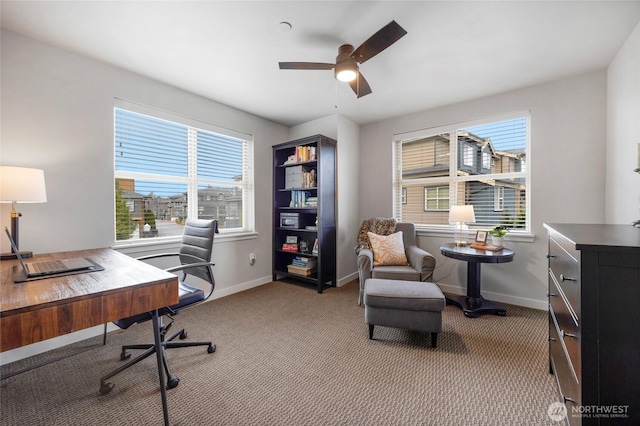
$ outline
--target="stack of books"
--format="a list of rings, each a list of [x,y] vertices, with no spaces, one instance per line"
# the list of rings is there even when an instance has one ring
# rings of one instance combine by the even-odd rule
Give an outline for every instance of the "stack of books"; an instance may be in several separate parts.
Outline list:
[[[282,248],[283,251],[293,252],[297,252],[298,250],[298,245],[295,243],[283,243]]]
[[[307,197],[306,201],[306,205],[307,207],[316,208],[318,207],[318,198],[315,196],[311,197]]]
[[[316,270],[316,259],[299,256],[297,256],[288,267],[288,272],[294,274],[306,276],[313,274]]]

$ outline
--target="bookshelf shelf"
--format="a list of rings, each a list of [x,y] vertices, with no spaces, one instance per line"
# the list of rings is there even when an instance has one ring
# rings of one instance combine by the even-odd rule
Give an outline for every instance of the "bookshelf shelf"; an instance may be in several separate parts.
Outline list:
[[[325,136],[317,135],[273,146],[273,171],[274,175],[273,208],[273,279],[290,278],[314,285],[320,294],[326,286],[336,286],[336,228],[335,224],[336,162],[336,141]],[[297,250],[291,251],[282,249],[291,240],[295,240],[297,245],[289,246]],[[308,251],[300,251],[300,243],[306,244]],[[312,250],[315,244],[317,250]]]

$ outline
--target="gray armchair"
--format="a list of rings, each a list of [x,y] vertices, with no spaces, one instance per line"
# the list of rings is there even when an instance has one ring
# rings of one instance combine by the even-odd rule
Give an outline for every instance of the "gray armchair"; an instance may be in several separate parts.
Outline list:
[[[409,265],[403,266],[373,266],[373,252],[367,248],[362,248],[358,249],[357,262],[359,274],[360,289],[358,299],[358,303],[361,307],[363,303],[364,287],[366,279],[373,278],[412,281],[427,281],[432,278],[436,263],[435,259],[431,254],[417,246],[415,228],[412,223],[397,223],[394,232],[402,231],[405,251]]]

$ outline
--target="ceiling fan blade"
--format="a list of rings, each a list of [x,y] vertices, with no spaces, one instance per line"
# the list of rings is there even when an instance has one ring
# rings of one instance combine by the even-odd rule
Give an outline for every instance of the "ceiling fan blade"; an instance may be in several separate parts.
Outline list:
[[[356,49],[352,53],[351,58],[355,59],[358,63],[363,63],[370,59],[390,46],[408,33],[398,24],[394,21],[392,21],[372,36]]]
[[[329,70],[333,69],[335,65],[330,63],[303,62],[279,62],[279,68],[282,69],[307,70]]]
[[[350,86],[358,98],[365,96],[372,93],[372,91],[368,83],[362,74],[358,71],[357,78],[349,82]]]

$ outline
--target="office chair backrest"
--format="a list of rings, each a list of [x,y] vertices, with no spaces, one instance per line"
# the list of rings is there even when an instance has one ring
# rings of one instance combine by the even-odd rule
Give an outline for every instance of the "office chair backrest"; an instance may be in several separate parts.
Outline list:
[[[181,246],[179,251],[180,255],[180,260],[183,265],[200,262],[210,262],[213,248],[214,234],[218,233],[217,220],[187,219],[183,234]],[[185,275],[190,274],[206,281],[214,285],[214,277],[210,266],[204,266],[185,270]]]

